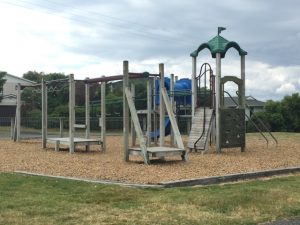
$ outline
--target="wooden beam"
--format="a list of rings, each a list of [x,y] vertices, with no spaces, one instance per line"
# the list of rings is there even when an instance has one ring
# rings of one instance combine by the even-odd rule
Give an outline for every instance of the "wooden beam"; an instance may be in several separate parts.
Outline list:
[[[102,147],[102,151],[106,152],[106,82],[102,82],[101,85],[101,133]]]
[[[17,120],[16,118],[17,124],[16,122],[17,130],[16,141],[19,142],[21,141],[21,85],[19,82],[16,87],[17,87],[17,103],[16,112],[16,116]]]
[[[75,149],[74,141],[75,129],[75,91],[75,85],[74,76],[72,73],[69,77],[69,144],[69,151],[70,153],[74,153]]]
[[[85,84],[85,130],[85,137],[86,139],[90,138],[90,84],[86,83]],[[89,145],[85,145],[87,151],[91,150]],[[86,80],[90,79],[88,78],[84,79]]]
[[[147,152],[147,150],[141,127],[139,122],[136,109],[134,103],[132,99],[132,95],[128,87],[126,87],[125,90],[126,99],[129,107],[132,119],[139,143],[141,150],[142,153],[144,158],[144,162],[145,164],[149,164],[149,158]]]
[[[64,130],[63,125],[63,118],[59,118],[60,124],[60,137],[62,138],[64,136],[63,133],[63,128]]]
[[[175,116],[171,107],[171,103],[168,96],[167,92],[165,88],[162,89],[162,94],[163,98],[167,111],[169,117],[171,122],[172,129],[174,133],[175,139],[179,149],[185,149],[183,143],[176,120]]]
[[[42,148],[45,149],[47,144],[47,87],[46,83],[44,79],[42,79]]]
[[[124,161],[129,161],[129,141],[128,143],[129,135],[129,108],[128,103],[126,99],[125,89],[128,88],[129,84],[129,65],[128,61],[123,61],[123,139],[124,157]]]
[[[170,104],[172,105],[170,105],[173,112],[174,112],[175,103],[174,92],[174,74],[171,74],[170,77]],[[174,134],[173,129],[171,129],[170,140],[171,145],[172,145],[176,144],[174,142]]]
[[[147,80],[147,147],[149,147],[151,143],[151,131],[152,127],[151,120],[152,109],[151,92],[152,88],[151,87],[151,81],[149,77]]]
[[[156,107],[156,79],[158,78],[154,77],[153,80],[153,99],[152,97],[153,101],[153,113],[154,111],[153,116],[153,130],[156,131],[157,129],[157,122]],[[157,138],[155,134],[154,139],[154,144],[157,145]]]
[[[133,121],[131,116],[131,146],[135,146],[136,144],[136,133],[135,131]],[[134,83],[131,83],[131,89],[132,97],[134,100],[135,96],[135,87]]]
[[[161,63],[159,65],[160,80],[159,97],[160,104],[159,108],[160,116],[160,141],[159,146],[162,147],[164,146],[165,132],[165,106],[163,102],[162,91],[164,88],[164,65],[165,64]]]
[[[14,133],[15,119],[14,117],[11,117],[11,138],[13,141],[14,137]]]

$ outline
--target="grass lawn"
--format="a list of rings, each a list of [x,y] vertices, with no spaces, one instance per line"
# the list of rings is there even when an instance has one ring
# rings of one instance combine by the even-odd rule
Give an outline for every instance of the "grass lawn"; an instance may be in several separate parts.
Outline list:
[[[245,182],[241,183],[200,187],[165,189],[144,189],[95,184],[75,181],[1,173],[0,178],[0,224],[10,225],[29,224],[33,225],[40,224],[155,224],[203,224],[207,225],[216,224],[253,224],[281,218],[300,216],[300,176],[293,176],[276,178],[269,180]]]

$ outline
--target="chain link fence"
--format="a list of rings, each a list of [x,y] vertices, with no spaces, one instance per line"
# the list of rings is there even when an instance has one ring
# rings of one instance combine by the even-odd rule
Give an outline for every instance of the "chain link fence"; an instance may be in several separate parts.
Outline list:
[[[42,121],[41,117],[21,117],[21,138],[41,138],[42,134]],[[58,136],[60,133],[60,124],[62,124],[65,136],[68,136],[69,121],[67,117],[48,117],[48,136]],[[117,134],[121,135],[123,131],[123,117],[106,117],[106,130],[108,135],[112,135]],[[8,117],[0,117],[0,138],[9,138],[13,135],[14,125],[15,119]],[[188,134],[191,126],[191,119],[188,117],[177,117],[178,126],[182,135]],[[90,127],[92,135],[99,135],[101,131],[99,124],[99,117],[90,117]],[[85,117],[76,118],[76,124],[85,124]],[[76,135],[84,135],[85,129],[76,128]],[[146,132],[145,128],[146,126],[144,119],[140,118],[141,128]],[[159,128],[159,121],[157,120],[156,128]]]

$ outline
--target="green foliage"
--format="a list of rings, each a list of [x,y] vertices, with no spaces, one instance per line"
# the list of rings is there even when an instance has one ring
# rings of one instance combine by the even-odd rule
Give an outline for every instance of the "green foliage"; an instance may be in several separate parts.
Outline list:
[[[24,126],[37,129],[41,129],[41,127],[42,113],[40,109],[36,109],[36,108],[30,111],[26,111],[23,115],[23,121],[26,121],[25,125],[24,123],[23,126]],[[27,121],[26,117],[30,118]],[[33,118],[35,119],[32,119]]]
[[[56,107],[55,107],[53,111],[50,115],[52,117],[68,117],[69,115],[69,108],[68,104],[64,104],[66,105],[59,105]]]
[[[5,72],[0,71],[0,102],[1,102],[3,98],[3,93],[2,95],[3,91],[3,87],[6,81],[6,79],[4,79],[4,78],[7,73]]]
[[[33,81],[37,83],[41,83],[42,79],[42,78],[44,75],[44,73],[42,72],[38,73],[40,72],[32,71],[28,71],[27,73],[23,74],[23,78],[25,78],[25,79]]]
[[[106,95],[106,114],[109,116],[119,116],[123,115],[123,100],[121,96],[119,96],[112,92],[111,92]]]
[[[271,131],[281,131],[296,132],[300,132],[300,98],[299,93],[295,93],[290,96],[286,96],[280,101],[274,101],[270,100],[266,102],[265,108],[265,112],[258,112],[252,115],[251,120],[252,118],[255,122],[257,117],[264,121],[269,126]],[[254,129],[250,123],[248,125],[248,131],[254,131]]]
[[[68,87],[68,83],[64,82],[57,82],[59,83],[54,83],[47,85],[48,91],[48,114],[50,115],[54,112],[56,107],[62,105],[67,105],[68,103],[69,92]],[[22,94],[21,99],[31,106],[27,108],[30,110],[35,109],[41,109],[41,90],[34,88],[25,88]],[[66,79],[67,77],[66,75],[59,73],[52,73],[46,74],[42,72],[30,71],[23,75],[23,78],[34,81],[40,84],[43,78],[46,81],[61,79]]]
[[[282,115],[285,121],[285,124],[288,132],[289,131],[300,132],[300,98],[299,93],[295,93],[290,96],[285,96],[283,100],[281,102],[281,109]]]
[[[209,89],[205,87],[201,87],[201,88],[197,90],[197,105],[200,106],[204,106],[208,107],[211,106],[212,102],[211,104],[211,98],[212,90]]]

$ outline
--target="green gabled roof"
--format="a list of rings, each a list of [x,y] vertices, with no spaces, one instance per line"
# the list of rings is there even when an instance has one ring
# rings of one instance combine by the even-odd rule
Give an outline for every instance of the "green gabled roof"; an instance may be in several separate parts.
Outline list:
[[[236,49],[239,53],[239,55],[247,55],[247,52],[242,49],[237,43],[233,41],[229,41],[221,36],[219,34],[212,39],[206,43],[201,44],[198,48],[198,49],[194,51],[189,55],[192,57],[197,57],[200,51],[201,51],[206,48],[210,50],[212,57],[214,58],[216,57],[216,53],[221,53],[221,58],[224,58],[226,53],[228,49],[232,47]]]

